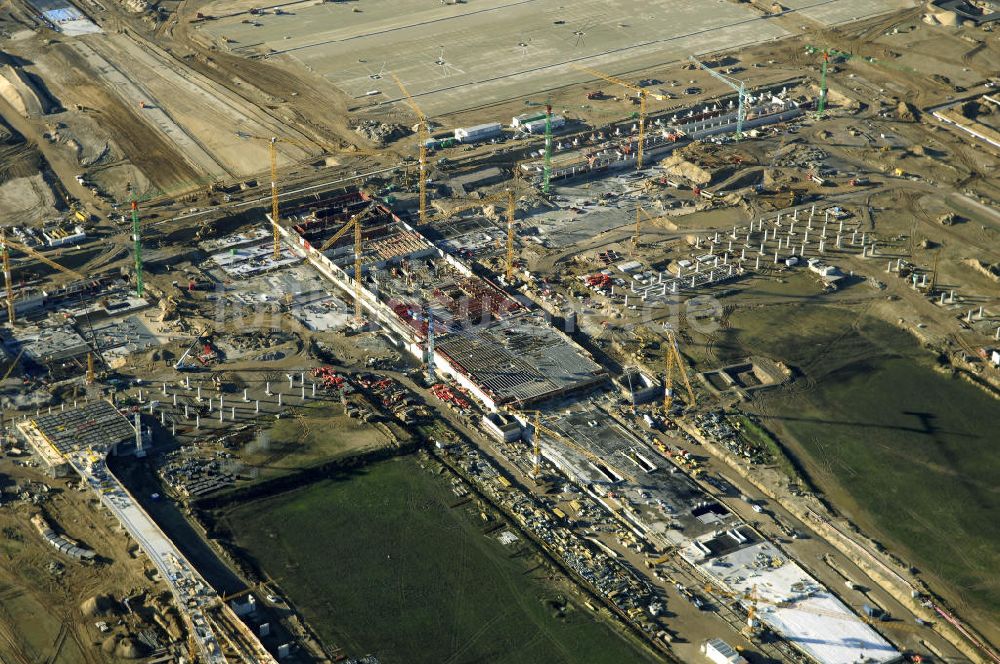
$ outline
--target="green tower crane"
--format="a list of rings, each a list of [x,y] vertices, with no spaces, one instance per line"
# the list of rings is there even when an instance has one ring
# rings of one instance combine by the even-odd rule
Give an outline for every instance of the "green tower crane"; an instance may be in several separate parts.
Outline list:
[[[822,118],[825,110],[827,99],[827,73],[829,58],[829,51],[823,51],[823,57],[821,73],[820,89],[820,93],[817,106],[817,117]]]
[[[552,114],[552,109],[551,104],[546,104],[545,127],[544,171],[543,174],[543,193],[548,194],[550,191],[552,144],[552,126],[551,122]]]
[[[137,201],[134,196],[131,202],[131,212],[133,231],[134,248],[136,275],[136,293],[137,297],[142,297],[144,288],[143,283],[143,268],[142,255],[141,232]]]

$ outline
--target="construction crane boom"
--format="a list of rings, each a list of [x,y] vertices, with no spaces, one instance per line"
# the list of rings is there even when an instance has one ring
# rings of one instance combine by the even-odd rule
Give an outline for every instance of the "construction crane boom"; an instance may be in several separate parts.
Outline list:
[[[573,67],[614,84],[619,85],[636,93],[638,97],[640,106],[638,122],[639,132],[637,154],[637,170],[641,170],[643,166],[647,97],[651,96],[655,99],[662,100],[666,98],[662,95],[650,93],[644,88],[611,75],[583,66],[574,64]]]
[[[18,353],[9,365],[6,370],[2,378],[0,378],[0,382],[6,381],[6,380],[10,375],[25,351],[23,346]]]
[[[6,229],[0,229],[0,252],[2,256],[8,315],[8,320],[12,326],[15,321],[14,299],[9,252],[11,248],[18,250],[39,261],[53,268],[78,280],[86,280],[85,276],[74,270],[67,268],[26,246],[6,238]]]
[[[746,91],[745,82],[722,74],[712,69],[693,56],[688,58],[700,68],[708,73],[715,78],[738,92],[737,124],[737,128],[735,136],[738,140],[743,137],[743,125],[746,118],[747,95]]]
[[[416,103],[403,83],[393,72],[393,78],[403,94],[406,98],[407,103],[418,117],[418,138],[419,146],[418,159],[419,169],[418,173],[419,199],[419,218],[421,225],[427,223],[427,143],[429,139],[429,129],[427,119],[423,112]]]
[[[664,353],[665,367],[664,402],[664,415],[669,417],[674,398],[674,392],[673,383],[675,370],[682,378],[689,400],[688,407],[696,406],[696,397],[688,378],[684,362],[680,354],[675,335],[671,330],[667,330],[668,346]]]

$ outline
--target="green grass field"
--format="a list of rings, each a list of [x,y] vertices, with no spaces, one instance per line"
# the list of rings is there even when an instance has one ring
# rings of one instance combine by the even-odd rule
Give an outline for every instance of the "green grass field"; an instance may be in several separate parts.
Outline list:
[[[323,481],[280,496],[229,508],[221,517],[239,543],[284,590],[327,644],[344,647],[348,655],[375,653],[383,664],[447,663],[546,664],[584,662],[591,664],[657,661],[637,650],[572,596],[563,616],[554,606],[566,589],[545,577],[551,573],[523,550],[523,541],[508,547],[483,534],[484,526],[472,503],[453,508],[458,501],[445,480],[420,467],[415,457],[405,457],[375,464],[349,479]]]
[[[346,416],[339,402],[316,400],[296,409],[300,417],[285,417],[274,422],[267,434],[267,443],[251,442],[241,452],[241,461],[247,466],[258,470],[260,480],[270,479],[339,458],[372,450],[388,445],[388,437],[373,425]]]
[[[851,310],[817,305],[738,312],[721,348],[736,356],[750,350],[783,359],[804,372],[788,390],[762,393],[756,406],[766,415],[762,422],[784,438],[818,485],[866,529],[915,566],[938,577],[937,587],[970,616],[979,615],[982,626],[1000,622],[1000,503],[999,402],[965,381],[934,371],[932,357],[909,334]]]

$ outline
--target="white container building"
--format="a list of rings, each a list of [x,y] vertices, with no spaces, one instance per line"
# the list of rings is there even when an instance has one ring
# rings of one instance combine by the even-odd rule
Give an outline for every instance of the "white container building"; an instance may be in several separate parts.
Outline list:
[[[454,134],[455,139],[464,143],[474,143],[489,140],[500,135],[502,131],[501,123],[487,123],[465,128],[459,128],[455,129]]]

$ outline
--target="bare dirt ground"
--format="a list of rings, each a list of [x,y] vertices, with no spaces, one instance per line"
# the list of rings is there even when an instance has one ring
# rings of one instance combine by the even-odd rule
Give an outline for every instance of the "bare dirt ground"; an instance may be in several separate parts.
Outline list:
[[[97,595],[111,595],[117,599],[140,592],[155,596],[167,591],[152,580],[143,558],[135,556],[136,546],[122,535],[113,519],[105,511],[95,509],[93,496],[69,487],[66,481],[51,479],[9,457],[0,458],[0,479],[3,485],[3,501],[0,507],[0,526],[4,534],[0,548],[0,655],[5,661],[23,664],[46,661],[55,664],[95,664],[108,661],[122,661],[115,654],[102,651],[101,644],[110,634],[102,634],[94,624],[99,620],[113,624],[118,619],[112,615],[85,614],[81,608],[85,601]],[[29,518],[40,510],[57,531],[75,539],[98,554],[100,563],[88,566],[72,560],[45,543]],[[28,482],[42,499],[38,506],[22,500],[13,492],[15,486],[25,487]],[[36,489],[43,483],[51,488],[47,493],[38,493]]]

